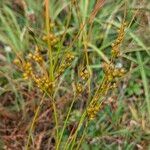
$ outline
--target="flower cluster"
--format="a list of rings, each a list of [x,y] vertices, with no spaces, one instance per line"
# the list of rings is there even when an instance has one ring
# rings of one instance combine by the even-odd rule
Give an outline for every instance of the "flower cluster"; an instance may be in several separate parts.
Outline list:
[[[104,62],[103,67],[105,75],[107,78],[109,82],[111,82],[118,77],[120,77],[124,75],[126,71],[125,70],[124,68],[118,68],[114,66],[114,65],[110,63],[111,64],[105,63]]]
[[[49,77],[49,73],[48,73],[46,68],[43,68],[45,63],[44,64],[44,60],[38,48],[36,46],[35,52],[31,53],[30,52],[26,60],[21,61],[21,60],[16,58],[14,61],[14,62],[23,72],[23,78],[26,79],[32,79],[37,86],[39,88],[43,91],[46,92],[51,93],[53,88],[55,87],[55,81],[51,82]],[[69,52],[67,52],[58,70],[57,75],[56,77],[60,76],[68,67],[70,67],[72,62],[75,57],[73,53]],[[40,64],[40,71],[37,71],[37,65],[35,64]],[[79,87],[78,90],[81,91],[80,87],[78,86]]]
[[[32,79],[34,81],[37,86],[38,87],[43,91],[47,91],[49,94],[54,86],[54,83],[51,83],[47,75],[45,73],[43,76],[37,75],[37,73],[33,71],[33,67],[32,63],[28,62],[20,62],[20,60],[19,59],[15,59],[14,62],[16,65],[19,64],[18,67],[20,67],[20,68],[23,72],[23,77],[25,80],[30,79]]]
[[[42,55],[41,55],[39,50],[37,46],[36,49],[34,53],[32,54],[33,53],[29,53],[28,57],[30,57],[28,58],[38,63],[42,63],[43,62],[43,58]]]
[[[24,79],[28,79],[33,76],[33,71],[32,66],[30,62],[26,62],[23,64],[23,68],[24,72],[23,75]]]
[[[44,41],[48,41],[49,39],[51,46],[55,46],[55,45],[59,40],[59,38],[52,32],[51,31],[48,35],[44,35],[42,39]],[[53,24],[55,23],[50,23],[49,27],[51,28],[49,29],[53,29],[55,25]]]
[[[88,80],[90,75],[87,69],[82,69],[79,73],[80,78],[80,82],[76,84],[76,90],[77,94],[81,94],[83,92],[84,88],[84,86],[87,80]]]
[[[43,36],[42,40],[43,39],[45,41],[49,40],[52,47],[53,46],[59,41],[59,39],[55,34],[51,32],[49,35]]]
[[[81,71],[80,74],[81,79],[85,81],[86,79],[87,81],[89,77],[89,73],[87,69],[85,69]]]
[[[90,120],[93,120],[97,114],[100,109],[100,105],[98,103],[94,104],[93,105],[91,102],[90,107],[87,108],[87,114]]]
[[[76,92],[79,94],[83,92],[83,85],[81,83],[77,83],[76,88]]]
[[[117,68],[112,64],[104,63],[103,67],[105,75],[105,76],[102,83],[101,84],[101,85],[97,90],[92,100],[92,102],[89,106],[87,110],[88,117],[91,119],[93,119],[95,117],[99,110],[100,106],[98,101],[100,97],[106,95],[108,91],[108,90],[116,88],[117,84],[116,86],[116,81],[114,81],[120,77],[122,77],[125,73],[126,72],[124,68]]]
[[[112,45],[112,57],[115,58],[119,57],[120,55],[120,46],[123,40],[125,32],[126,23],[122,23],[122,24],[119,30],[118,31],[118,36],[114,43],[112,43],[111,47]]]
[[[53,87],[54,87],[54,83],[50,82],[49,78],[44,75],[40,77],[41,76],[35,76],[34,74],[33,79],[37,86],[38,87],[44,91],[46,91],[50,93]]]
[[[16,58],[14,61],[14,62],[23,72],[23,78],[27,80],[28,79],[32,79],[41,90],[46,90],[51,89],[52,85],[49,80],[47,76],[47,71],[41,78],[38,74],[42,73],[42,70],[37,72],[35,71],[36,69],[36,64],[40,64],[44,61],[42,56],[38,48],[38,47],[35,48],[35,52],[31,53],[30,52],[26,60],[21,61],[20,59]]]
[[[71,66],[71,64],[75,57],[73,53],[69,52],[65,55],[63,62],[62,60],[60,67],[59,65],[59,67],[57,72],[56,77],[58,77],[65,72],[66,69]]]
[[[120,28],[119,31],[118,36],[116,40],[112,45],[112,52],[111,59],[110,63],[104,63],[103,65],[104,75],[105,73],[104,78],[101,84],[98,89],[97,89],[93,98],[92,99],[90,104],[87,109],[87,114],[89,118],[90,119],[94,119],[100,108],[101,104],[99,102],[100,97],[102,100],[102,96],[106,95],[110,89],[114,89],[117,85],[116,84],[116,80],[121,77],[126,73],[125,69],[122,67],[116,67],[114,63],[115,63],[116,58],[120,57],[120,46],[123,40],[125,28],[126,24],[124,23],[123,23]]]
[[[43,57],[41,52],[37,46],[36,46],[34,52],[30,52],[27,57],[26,56],[24,60],[23,57],[20,59],[15,58],[14,62],[23,73],[24,80],[25,79],[31,79],[42,91],[47,92],[51,94],[55,85],[54,86],[55,80],[53,82],[52,82],[49,71],[48,71],[47,67],[47,63]],[[42,38],[43,41],[49,41],[50,44],[53,48],[59,40],[58,36],[55,35],[52,31],[54,28],[54,24],[52,23],[50,23],[50,33]],[[74,57],[72,54],[68,53],[67,52],[66,57],[64,62],[65,63],[61,65],[59,72],[59,74],[64,72],[63,71],[68,67],[69,67]],[[53,78],[55,79],[55,77]]]

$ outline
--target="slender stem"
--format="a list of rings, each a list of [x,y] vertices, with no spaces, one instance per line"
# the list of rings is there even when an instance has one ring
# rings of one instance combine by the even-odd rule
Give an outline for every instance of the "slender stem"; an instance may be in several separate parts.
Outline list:
[[[73,141],[73,146],[76,139],[78,131],[80,128],[86,116],[86,110],[85,110],[81,117],[77,128],[70,142],[69,141],[70,138],[69,137],[65,145],[64,150],[70,149],[69,148],[69,147],[72,141]]]
[[[49,39],[50,38],[47,38],[48,50],[49,59],[50,63],[49,70],[50,81],[53,82],[54,80],[54,76],[53,63],[53,59],[52,50],[51,43]],[[46,21],[45,19],[46,29],[47,35],[51,34],[50,33],[50,23],[49,8],[49,0],[45,0],[45,13]],[[54,116],[56,127],[55,125],[56,129],[56,144],[57,146],[58,136],[58,120],[57,116],[56,105],[54,101],[55,100],[52,100],[52,104],[54,112]],[[53,96],[53,88],[52,90],[52,98]],[[50,98],[51,96],[47,93]]]
[[[60,149],[59,148],[60,143],[65,129],[66,127],[67,122],[71,112],[73,105],[75,101],[75,96],[71,104],[71,105],[67,114],[67,116],[64,123],[63,128],[61,132],[61,134],[57,145],[56,150]]]
[[[58,123],[57,110],[56,105],[54,101],[52,101],[53,108],[54,114],[55,123],[56,133],[56,148],[57,146],[59,134],[58,131]]]
[[[48,52],[50,64],[49,72],[50,76],[50,81],[53,82],[54,81],[53,66],[53,59],[52,50],[51,43],[49,39],[50,38],[47,38],[48,50]],[[46,27],[47,37],[50,33],[50,27],[49,12],[49,0],[45,0],[45,12],[46,20],[45,21]]]
[[[67,29],[68,29],[71,18],[72,13],[71,15],[72,7],[71,5],[70,7],[70,11],[68,13],[68,17],[67,21],[63,35],[60,42],[59,41],[59,45],[58,52],[57,52],[54,64],[54,69],[56,67],[58,60],[60,52],[62,48],[63,43],[65,39],[65,37],[67,33]]]
[[[85,135],[88,125],[89,121],[87,121],[83,132],[82,135],[82,137],[81,137],[78,145],[77,146],[76,150],[79,150],[80,146],[82,142],[85,137]]]
[[[58,122],[57,109],[54,99],[54,96],[53,99],[47,91],[44,92],[50,97],[48,98],[52,98],[52,105],[54,113],[55,126],[56,132],[56,145],[57,145],[59,133],[58,135]]]
[[[40,102],[40,103],[37,108],[35,112],[35,114],[32,121],[29,131],[29,134],[27,139],[27,143],[25,147],[25,150],[29,150],[28,149],[30,142],[31,136],[35,123],[40,110],[41,106],[42,105],[44,100],[45,94],[44,94],[41,101]]]

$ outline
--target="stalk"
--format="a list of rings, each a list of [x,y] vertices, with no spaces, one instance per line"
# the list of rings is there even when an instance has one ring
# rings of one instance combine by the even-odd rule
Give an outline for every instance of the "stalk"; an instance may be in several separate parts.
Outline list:
[[[37,108],[35,112],[35,114],[30,127],[28,136],[26,145],[25,146],[25,150],[26,150],[30,149],[28,148],[30,143],[31,136],[35,123],[40,110],[41,106],[42,105],[44,100],[45,94],[44,94],[41,101],[40,102],[40,103]]]
[[[49,73],[50,77],[50,81],[53,82],[54,80],[53,64],[53,60],[52,49],[50,40],[47,38],[48,49],[48,53],[50,64]],[[45,14],[46,20],[45,18],[46,30],[48,36],[50,33],[50,27],[49,12],[49,0],[45,0]]]

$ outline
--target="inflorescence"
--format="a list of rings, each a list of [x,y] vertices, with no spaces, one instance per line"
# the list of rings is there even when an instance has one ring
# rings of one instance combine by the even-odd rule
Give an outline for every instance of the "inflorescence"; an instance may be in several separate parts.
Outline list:
[[[48,93],[51,93],[53,88],[55,87],[55,81],[51,82],[50,77],[48,70],[46,66],[47,62],[48,61],[44,59],[42,54],[38,47],[36,46],[34,52],[30,52],[27,57],[23,60],[22,60],[18,58],[15,59],[14,62],[18,67],[19,68],[20,68],[23,73],[23,78],[27,80],[27,79],[31,79],[37,86],[41,90]],[[65,72],[66,69],[71,66],[71,64],[75,57],[73,53],[71,52],[65,52],[65,54],[64,58],[61,62],[60,66],[59,67],[57,71],[56,69],[55,79],[56,79]],[[50,42],[51,46],[55,46],[55,45],[59,40],[58,36],[57,38],[53,33],[51,33],[47,36],[45,36],[44,35],[43,40],[48,40],[52,41]]]
[[[96,116],[101,107],[102,101],[103,97],[107,94],[110,89],[114,89],[117,85],[116,83],[118,79],[119,78],[123,76],[126,72],[124,68],[120,66],[120,68],[115,66],[115,62],[120,56],[121,58],[120,51],[120,47],[124,37],[126,24],[124,23],[123,23],[120,28],[118,32],[118,36],[114,43],[111,45],[112,47],[110,63],[103,63],[104,77],[101,84],[100,85],[96,91],[88,107],[87,108],[87,114],[89,119],[94,119]],[[37,71],[37,66],[34,64],[39,64],[40,67],[41,65],[41,71],[44,63],[45,65],[46,63],[38,47],[37,46],[34,53],[29,53],[28,58],[23,61],[19,59],[15,59],[14,62],[23,72],[23,75],[24,79],[32,79],[37,86],[38,87],[43,91],[50,93],[51,91],[55,86],[55,81],[53,82],[50,81],[49,74],[45,66],[44,71],[39,73],[39,71]],[[62,75],[65,71],[66,69],[70,67],[75,57],[75,55],[71,52],[66,52],[62,60],[63,61],[60,61],[58,66],[54,74],[56,79]],[[90,76],[89,72],[87,68],[83,68],[79,73],[79,77],[80,77],[79,81],[76,85],[76,92],[77,94],[81,94],[83,92],[85,83],[87,82]],[[54,46],[59,40],[58,36],[57,38],[53,33],[51,33],[47,36],[43,36],[43,40],[48,40],[48,38],[51,42],[51,45]]]
[[[112,89],[116,88],[117,84],[116,83],[118,78],[122,77],[126,72],[126,71],[123,67],[119,68],[115,66],[115,60],[122,55],[120,55],[120,47],[124,37],[125,31],[126,23],[123,23],[118,31],[118,36],[114,43],[112,44],[111,59],[110,63],[104,63],[103,65],[104,75],[105,73],[104,78],[101,84],[97,90],[96,90],[95,94],[90,103],[87,109],[87,114],[89,119],[91,120],[95,118],[97,114],[101,107],[103,97],[105,96],[110,89]],[[100,103],[99,101],[100,99]]]

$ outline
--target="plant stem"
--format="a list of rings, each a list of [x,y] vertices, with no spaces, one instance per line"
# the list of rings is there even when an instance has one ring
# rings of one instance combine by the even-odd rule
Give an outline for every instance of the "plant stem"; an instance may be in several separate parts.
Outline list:
[[[38,115],[40,110],[41,106],[42,105],[44,100],[45,94],[44,94],[41,101],[40,102],[40,103],[37,108],[35,112],[34,118],[33,119],[29,130],[29,134],[27,140],[27,144],[25,146],[25,150],[29,150],[28,149],[30,142],[31,135],[36,121]]]
[[[82,134],[82,136],[80,140],[78,145],[77,146],[76,150],[79,150],[80,146],[81,145],[83,140],[85,136],[86,131],[88,126],[89,121],[87,122],[86,123],[84,130]]]
[[[54,80],[53,64],[53,59],[52,50],[51,43],[49,39],[50,38],[47,38],[48,50],[48,52],[50,64],[49,72],[50,76],[50,81],[53,82]],[[50,33],[50,27],[49,12],[49,0],[45,0],[45,12],[46,20],[45,21],[46,27],[47,37]]]
[[[86,110],[85,110],[81,117],[77,128],[69,144],[69,137],[68,139],[65,145],[65,146],[64,150],[70,149],[69,148],[69,147],[72,141],[73,141],[72,148],[74,145],[74,143],[76,139],[78,131],[80,128],[86,116],[86,112],[87,114]]]
[[[58,135],[58,123],[57,110],[56,105],[54,101],[52,101],[52,102],[54,113],[55,124],[56,126],[55,125],[56,131],[56,148],[57,146],[59,133]]]
[[[73,105],[75,101],[75,96],[71,104],[71,105],[67,114],[67,116],[65,120],[61,134],[57,145],[56,150],[60,149],[59,148],[60,143],[65,129],[66,127],[67,122],[71,112]]]

